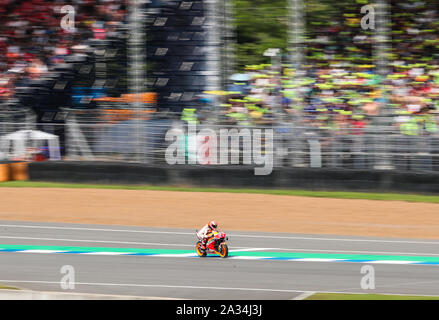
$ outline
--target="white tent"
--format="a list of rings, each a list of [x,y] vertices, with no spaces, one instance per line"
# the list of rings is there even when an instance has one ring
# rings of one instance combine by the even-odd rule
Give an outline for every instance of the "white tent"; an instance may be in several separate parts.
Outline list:
[[[9,157],[14,158],[22,158],[26,157],[27,149],[29,147],[34,147],[41,146],[43,141],[47,141],[49,152],[50,160],[61,160],[60,153],[59,140],[58,136],[44,132],[35,130],[20,130],[0,137],[0,153],[3,153]],[[10,150],[11,144],[12,142],[12,150]]]

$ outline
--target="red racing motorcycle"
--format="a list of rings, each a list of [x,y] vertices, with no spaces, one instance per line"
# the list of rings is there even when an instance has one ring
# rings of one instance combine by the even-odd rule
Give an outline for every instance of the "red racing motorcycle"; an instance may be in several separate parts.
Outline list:
[[[225,233],[216,231],[214,231],[211,237],[207,240],[205,249],[202,249],[202,239],[196,234],[199,240],[196,244],[196,251],[199,257],[204,257],[208,254],[214,254],[218,255],[223,258],[228,257],[228,246],[226,242],[228,238]]]

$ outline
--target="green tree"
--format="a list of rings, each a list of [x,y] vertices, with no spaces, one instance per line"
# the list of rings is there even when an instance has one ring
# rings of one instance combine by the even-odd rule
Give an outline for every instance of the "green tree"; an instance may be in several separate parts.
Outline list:
[[[245,65],[265,63],[269,63],[270,59],[263,56],[263,52],[269,48],[280,48],[285,52],[287,45],[287,37],[288,17],[287,0],[235,0],[235,9],[237,40],[237,67],[242,70]],[[315,29],[323,26],[327,26],[335,22],[340,22],[344,13],[353,12],[357,12],[359,3],[364,0],[339,0],[334,2],[333,0],[303,0],[305,7],[305,16],[306,34],[312,36]]]

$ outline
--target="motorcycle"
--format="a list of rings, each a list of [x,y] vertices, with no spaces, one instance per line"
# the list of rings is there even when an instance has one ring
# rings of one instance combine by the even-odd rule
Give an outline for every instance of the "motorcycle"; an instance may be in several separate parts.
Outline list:
[[[223,258],[228,257],[228,246],[226,242],[228,238],[225,233],[216,231],[214,231],[211,237],[207,240],[205,249],[202,249],[202,238],[198,236],[198,233],[195,233],[199,240],[196,244],[196,251],[199,257],[204,257],[208,254],[216,254]]]

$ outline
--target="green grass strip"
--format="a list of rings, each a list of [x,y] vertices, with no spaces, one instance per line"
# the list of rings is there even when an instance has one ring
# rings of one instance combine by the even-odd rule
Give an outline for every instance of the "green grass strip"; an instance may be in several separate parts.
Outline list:
[[[2,285],[0,283],[0,290],[19,290],[19,288],[14,287],[10,286]]]
[[[419,202],[428,203],[439,203],[439,196],[414,194],[377,193],[348,192],[330,191],[287,190],[271,189],[242,189],[220,188],[181,187],[159,186],[135,185],[117,185],[95,184],[56,183],[48,182],[11,181],[9,182],[1,182],[0,187],[35,188],[61,188],[84,189],[103,189],[136,190],[165,191],[200,192],[233,193],[250,194],[261,194],[310,197],[327,198],[350,199],[380,200],[393,201]]]
[[[331,293],[316,293],[308,297],[304,300],[439,300],[439,296],[422,296],[400,295],[396,295],[374,294],[353,294]]]

